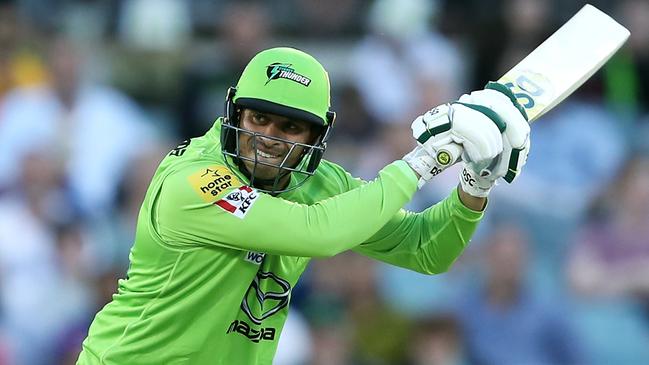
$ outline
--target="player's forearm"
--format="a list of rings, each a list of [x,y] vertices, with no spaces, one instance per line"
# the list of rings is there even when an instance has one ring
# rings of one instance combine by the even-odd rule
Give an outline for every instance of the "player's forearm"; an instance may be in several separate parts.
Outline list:
[[[476,197],[466,193],[459,185],[457,189],[460,201],[468,208],[475,211],[483,211],[486,207],[487,201],[487,197]]]
[[[449,197],[432,207],[421,213],[400,212],[376,234],[362,245],[354,249],[360,253],[391,264],[426,274],[435,274],[447,271],[461,254],[467,245],[482,217],[482,212],[472,210],[463,205],[457,194],[454,190]]]
[[[412,197],[416,190],[416,177],[404,162],[397,161],[383,169],[376,180],[311,205],[294,203],[260,193],[243,216],[239,217],[216,208],[213,204],[196,204],[183,198],[181,194],[168,194],[166,199],[160,199],[157,229],[162,237],[171,244],[182,246],[211,245],[243,250],[250,250],[274,254],[314,257],[331,256],[361,244],[385,225]],[[185,184],[184,177],[180,175],[178,184]],[[180,210],[183,214],[170,214]],[[189,190],[188,195],[195,194]]]
[[[276,240],[269,240],[268,244],[275,247],[259,248],[265,252],[276,251],[283,254],[305,256],[331,256],[352,248],[364,241],[381,229],[399,209],[409,201],[416,190],[416,181],[406,165],[400,162],[383,169],[379,174],[379,178],[349,191],[309,206],[303,206],[304,211],[298,211],[292,216],[275,215],[279,219],[273,224],[276,228],[285,221],[298,228],[286,237]],[[268,220],[268,215],[262,218]]]
[[[428,209],[424,213],[423,241],[417,255],[419,263],[426,273],[439,273],[447,271],[463,252],[473,235],[483,215],[478,209],[468,209],[461,200],[461,193],[458,188],[444,201]]]

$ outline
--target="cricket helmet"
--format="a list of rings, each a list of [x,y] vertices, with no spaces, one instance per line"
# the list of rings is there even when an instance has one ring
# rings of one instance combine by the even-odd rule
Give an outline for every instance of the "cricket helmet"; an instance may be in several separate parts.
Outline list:
[[[229,165],[229,156],[236,163],[239,170],[250,179],[250,184],[263,191],[275,194],[297,188],[313,175],[322,158],[335,118],[335,113],[330,110],[330,85],[328,75],[324,68],[315,58],[297,49],[282,47],[265,50],[253,57],[242,73],[236,87],[231,87],[226,94],[225,117],[222,123],[221,138],[222,150]],[[318,132],[313,144],[302,144],[279,138],[252,132],[240,127],[241,111],[243,107],[311,123]],[[302,155],[296,166],[289,166],[285,158],[280,164],[273,164],[260,161],[255,151],[254,158],[242,156],[239,150],[239,136],[243,133],[253,137],[253,144],[260,137],[276,140],[291,145],[291,151],[295,148],[302,148]],[[279,174],[273,179],[256,179],[254,171],[258,164],[267,165],[278,168]],[[293,172],[292,179],[297,180],[285,188],[278,188],[281,178]],[[252,162],[252,171],[243,162]],[[260,186],[273,187],[265,189]]]

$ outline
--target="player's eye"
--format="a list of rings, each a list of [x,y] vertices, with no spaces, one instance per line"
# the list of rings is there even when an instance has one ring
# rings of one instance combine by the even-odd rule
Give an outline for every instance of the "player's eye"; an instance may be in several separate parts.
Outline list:
[[[289,131],[295,131],[299,130],[299,127],[296,125],[292,123],[288,123],[285,125],[285,129]]]
[[[252,118],[254,123],[260,125],[264,125],[264,124],[268,123],[268,119],[264,114],[260,113],[253,113]]]
[[[300,124],[293,122],[288,122],[284,124],[284,129],[286,133],[295,134],[300,134],[306,131],[307,127],[301,124]]]

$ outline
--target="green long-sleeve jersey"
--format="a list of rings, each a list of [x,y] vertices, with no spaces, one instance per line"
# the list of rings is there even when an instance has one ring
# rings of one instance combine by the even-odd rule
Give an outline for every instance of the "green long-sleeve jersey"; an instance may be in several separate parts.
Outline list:
[[[349,249],[391,264],[430,274],[446,271],[466,246],[483,214],[464,207],[455,191],[446,199],[421,213],[407,212],[401,208],[411,199],[417,188],[417,177],[404,161],[396,161],[383,168],[375,180],[366,182],[354,178],[334,163],[323,161],[314,175],[300,188],[275,196],[268,195],[248,186],[244,177],[228,168],[220,149],[220,120],[205,135],[180,145],[161,162],[147,191],[138,219],[135,242],[130,253],[130,266],[126,279],[120,280],[117,294],[96,316],[90,328],[77,364],[120,364],[124,365],[153,364],[271,364],[287,314],[291,291],[312,257],[331,256]]]

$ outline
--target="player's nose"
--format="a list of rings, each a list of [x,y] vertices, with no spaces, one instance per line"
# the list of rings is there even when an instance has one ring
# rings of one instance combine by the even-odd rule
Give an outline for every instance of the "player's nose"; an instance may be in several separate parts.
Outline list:
[[[283,138],[283,133],[281,129],[279,123],[271,122],[266,125],[263,128],[262,134],[266,136],[277,138]],[[280,141],[269,138],[262,138],[260,139],[270,145],[280,143]]]

